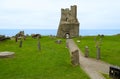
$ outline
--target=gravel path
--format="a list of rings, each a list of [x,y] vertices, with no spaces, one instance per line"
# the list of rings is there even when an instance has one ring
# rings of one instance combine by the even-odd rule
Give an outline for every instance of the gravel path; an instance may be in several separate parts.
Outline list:
[[[80,67],[82,67],[85,72],[89,75],[91,79],[106,79],[99,73],[103,73],[108,74],[109,72],[109,68],[110,64],[108,64],[99,60],[91,59],[93,58],[88,58],[84,57],[81,51],[77,46],[72,39],[68,39],[66,40],[68,44],[69,45],[75,47],[79,50],[79,52],[80,58],[79,56],[80,60]]]

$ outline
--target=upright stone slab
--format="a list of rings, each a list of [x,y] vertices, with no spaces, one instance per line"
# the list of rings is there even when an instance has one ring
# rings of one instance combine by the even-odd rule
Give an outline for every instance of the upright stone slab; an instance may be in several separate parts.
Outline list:
[[[40,41],[39,39],[38,41],[38,50],[40,51],[41,50]]]
[[[72,8],[69,10],[68,8],[64,9],[61,9],[61,17],[58,30],[57,33],[57,37],[66,38],[78,37],[79,35],[79,23],[77,17],[77,6],[75,5],[70,7]]]
[[[79,65],[79,52],[80,51],[76,50],[72,52],[71,53],[71,63],[75,66]]]
[[[85,57],[89,57],[89,50],[88,46],[85,46]]]
[[[96,57],[98,61],[100,58],[100,47],[97,47],[97,57]]]
[[[18,40],[18,37],[16,35],[15,37],[15,42],[19,41]]]
[[[73,66],[78,66],[80,64],[79,57],[79,49],[78,48],[74,43],[72,39],[67,39],[66,41],[66,45],[69,50],[71,58],[71,62]]]
[[[22,45],[22,40],[20,40],[19,48],[20,47],[21,49]]]
[[[57,45],[58,44],[61,44],[62,40],[60,39],[56,40]]]

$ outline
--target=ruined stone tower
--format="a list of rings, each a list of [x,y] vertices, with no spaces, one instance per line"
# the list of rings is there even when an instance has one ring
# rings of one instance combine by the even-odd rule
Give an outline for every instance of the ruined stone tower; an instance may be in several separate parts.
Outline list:
[[[58,30],[57,35],[57,37],[68,38],[76,37],[79,36],[79,23],[77,17],[77,7],[75,4],[73,7],[72,5],[70,11],[69,8],[63,9],[61,9],[61,17]]]

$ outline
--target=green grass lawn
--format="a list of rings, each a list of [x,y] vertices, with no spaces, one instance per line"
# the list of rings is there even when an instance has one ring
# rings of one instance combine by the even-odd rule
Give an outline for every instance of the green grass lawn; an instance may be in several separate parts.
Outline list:
[[[110,78],[108,74],[101,74],[107,79],[113,79],[111,78]]]
[[[0,42],[0,51],[6,51],[15,52],[15,57],[13,58],[0,58],[0,79],[90,79],[85,73],[79,66],[77,67],[73,67],[70,62],[70,57],[68,49],[65,46],[65,41],[66,40],[62,39],[62,44],[56,44],[55,41],[57,39],[52,39],[48,37],[44,36],[40,39],[41,47],[41,51],[38,51],[37,46],[37,39],[33,39],[30,37],[23,41],[23,47],[21,48],[19,48],[19,40],[17,43],[13,40],[9,40],[2,42]]]
[[[103,37],[100,45],[101,47],[101,60],[102,60],[108,63],[115,65],[120,66],[120,35],[115,35],[113,36],[105,36]],[[89,56],[93,58],[96,58],[96,46],[95,37],[97,36],[85,36],[77,38],[74,39],[75,41],[77,44],[84,54],[85,50],[85,46],[88,46],[89,48]],[[80,40],[80,43],[77,43],[76,41],[79,40]],[[99,40],[99,37],[97,37],[96,40]]]
[[[100,45],[101,53],[101,60],[111,64],[114,65],[120,66],[120,35],[116,35],[112,36],[104,36],[101,41]],[[96,58],[96,52],[97,48],[96,50],[96,45],[97,43],[95,42],[100,40],[100,37],[92,36],[82,36],[84,37],[74,38],[74,40],[83,53],[84,55],[85,51],[85,46],[88,46],[89,48],[89,57],[94,58]],[[103,76],[107,79],[111,79],[108,74],[103,74]],[[77,40],[80,40],[80,43],[77,42]]]

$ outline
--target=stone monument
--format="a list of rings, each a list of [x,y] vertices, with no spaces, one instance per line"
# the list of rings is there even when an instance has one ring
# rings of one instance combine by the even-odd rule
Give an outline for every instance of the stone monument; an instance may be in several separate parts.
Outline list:
[[[70,38],[79,36],[79,23],[77,17],[77,6],[75,5],[70,7],[72,8],[71,9],[67,8],[65,9],[61,9],[61,17],[58,30],[57,35],[57,37],[66,38]]]
[[[0,52],[0,58],[10,58],[14,57],[14,52],[10,52],[6,51],[4,52]]]
[[[77,50],[73,51],[71,53],[71,62],[73,66],[76,66],[80,64],[79,61],[79,51]]]

